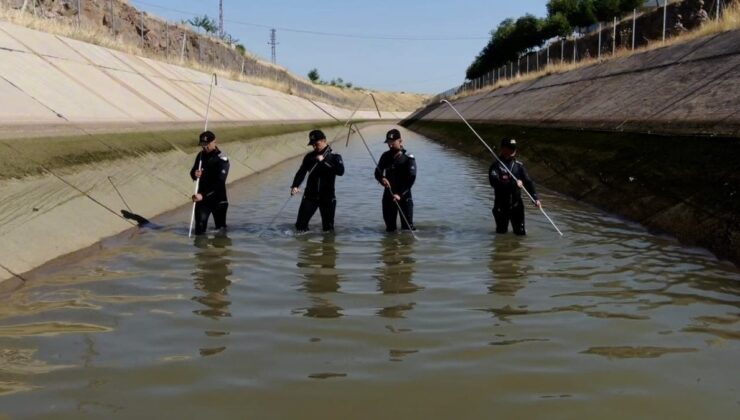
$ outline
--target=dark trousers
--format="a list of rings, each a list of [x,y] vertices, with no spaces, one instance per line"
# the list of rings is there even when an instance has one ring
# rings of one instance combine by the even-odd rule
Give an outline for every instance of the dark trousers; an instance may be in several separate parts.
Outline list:
[[[225,202],[213,204],[208,204],[202,201],[195,204],[195,235],[206,233],[208,220],[211,214],[213,214],[216,229],[226,228],[226,217],[228,206],[228,202]]]
[[[526,235],[524,216],[524,208],[522,200],[519,200],[512,205],[509,202],[501,203],[494,202],[494,206],[492,211],[496,224],[496,233],[507,233],[509,222],[511,223],[513,232],[517,235]]]
[[[322,198],[313,198],[304,196],[301,202],[295,226],[297,231],[301,232],[309,230],[309,221],[315,213],[318,207],[321,215],[323,231],[334,231],[334,221],[336,206],[336,200],[334,197]]]
[[[413,224],[413,201],[411,197],[403,198],[399,201],[397,206],[393,199],[392,195],[386,190],[383,195],[382,204],[383,217],[386,225],[386,232],[392,232],[397,230],[397,220],[399,206],[405,217],[401,217],[401,227],[405,230],[414,229]]]

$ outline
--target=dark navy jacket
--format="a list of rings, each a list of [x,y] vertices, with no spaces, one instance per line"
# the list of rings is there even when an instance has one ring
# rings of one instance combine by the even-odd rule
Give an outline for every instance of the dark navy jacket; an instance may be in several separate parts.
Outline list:
[[[304,191],[304,197],[311,198],[331,199],[335,197],[335,182],[336,176],[342,176],[345,170],[342,158],[340,154],[334,154],[328,145],[324,150],[317,152],[311,152],[305,155],[301,165],[295,176],[291,188],[298,188],[308,173],[308,177],[306,187]],[[322,162],[318,162],[317,157],[323,154],[325,157]]]
[[[489,167],[489,181],[495,192],[495,202],[494,206],[512,206],[522,203],[521,190],[517,187],[516,182],[497,160]],[[524,187],[532,196],[536,200],[538,199],[533,182],[527,172],[522,163],[514,159],[507,161],[502,158],[502,161],[513,175],[518,179],[522,181]]]
[[[198,191],[203,197],[203,202],[210,206],[225,202],[227,202],[226,187],[225,185],[229,170],[230,164],[228,157],[217,148],[209,154],[202,151],[197,155],[193,166],[190,172],[191,179],[196,180],[195,173],[199,166],[199,161],[202,156],[202,166],[203,172],[199,184]]]
[[[374,173],[375,178],[379,183],[384,176],[390,182],[393,193],[399,195],[403,199],[411,198],[411,189],[414,184],[416,177],[417,167],[415,159],[413,155],[407,154],[406,150],[402,149],[401,153],[395,157],[396,152],[392,150],[388,150],[382,154]]]

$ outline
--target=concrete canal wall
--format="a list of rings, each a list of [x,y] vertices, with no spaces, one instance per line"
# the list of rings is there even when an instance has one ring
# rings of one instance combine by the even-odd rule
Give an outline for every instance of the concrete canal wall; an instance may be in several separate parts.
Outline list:
[[[513,136],[520,141],[520,156],[540,184],[639,222],[650,228],[677,236],[683,242],[708,248],[719,256],[740,263],[740,121],[740,30],[709,37],[558,75],[554,75],[452,102],[491,145],[496,147],[502,136]],[[407,128],[490,161],[491,156],[446,104],[434,104],[415,113],[403,123]]]
[[[11,288],[24,280],[23,274],[55,258],[90,246],[102,239],[135,226],[120,215],[126,209],[148,218],[188,203],[193,187],[188,172],[197,151],[197,134],[202,131],[212,75],[9,24],[0,21],[0,167],[0,278],[0,290]],[[353,111],[221,77],[210,108],[210,124],[231,161],[230,183],[307,151],[307,131],[322,126],[329,137],[342,131],[335,119],[346,120]],[[354,119],[380,119],[369,98]],[[398,120],[409,113],[382,111],[382,119]]]

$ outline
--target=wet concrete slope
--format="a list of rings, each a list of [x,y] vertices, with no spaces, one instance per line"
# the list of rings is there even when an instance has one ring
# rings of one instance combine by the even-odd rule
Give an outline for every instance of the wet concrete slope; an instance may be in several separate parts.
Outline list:
[[[551,188],[675,236],[687,243],[706,247],[721,257],[740,263],[740,201],[738,197],[740,172],[740,30],[708,37],[559,75],[554,75],[454,101],[454,105],[494,147],[503,136],[514,136],[521,142],[520,154],[537,180]],[[403,121],[405,126],[426,136],[489,160],[491,156],[447,104],[433,104]]]

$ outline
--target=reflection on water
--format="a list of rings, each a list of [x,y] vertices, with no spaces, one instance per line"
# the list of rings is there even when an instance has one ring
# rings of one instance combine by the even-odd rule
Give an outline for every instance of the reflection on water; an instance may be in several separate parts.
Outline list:
[[[380,257],[381,265],[377,270],[378,290],[386,295],[403,294],[410,294],[423,289],[412,281],[415,269],[416,261],[413,255],[416,241],[411,235],[399,234],[383,235],[381,240]],[[380,317],[393,318],[405,318],[405,313],[413,309],[415,304],[412,300],[381,308],[377,313]]]
[[[196,314],[214,319],[231,316],[229,309],[231,302],[228,296],[228,289],[232,282],[228,278],[232,273],[230,266],[230,252],[231,240],[226,236],[221,236],[211,240],[206,236],[200,236],[195,239],[196,252],[194,253],[196,264],[196,269],[193,273],[195,290],[201,293],[192,299],[208,308],[192,311]]]
[[[192,313],[214,320],[232,316],[229,308],[231,301],[229,297],[228,289],[233,283],[228,277],[232,275],[231,264],[231,251],[232,241],[225,233],[219,233],[213,239],[203,235],[195,238],[194,243],[196,249],[194,253],[196,269],[192,274],[194,282],[194,289],[200,293],[191,299],[207,308],[197,309]],[[210,346],[199,349],[199,354],[204,357],[218,354],[226,350],[226,346]],[[207,337],[217,337],[229,335],[229,331],[220,326],[217,331],[210,328],[204,332]]]
[[[277,193],[275,185],[290,185],[296,160],[230,186],[229,235],[187,239],[189,208],[154,220],[162,229],[146,229],[102,243],[94,254],[38,276],[0,304],[0,413],[22,418],[139,417],[166,414],[174,418],[325,418],[376,418],[480,418],[628,418],[734,418],[740,405],[740,376],[733,372],[740,346],[740,271],[699,249],[683,247],[671,238],[649,235],[643,228],[542,190],[550,214],[566,234],[561,239],[535,210],[527,213],[528,236],[494,235],[490,211],[493,197],[486,176],[488,162],[477,162],[405,131],[405,144],[420,163],[414,193],[419,241],[407,234],[385,234],[379,211],[377,183],[372,177],[374,164],[359,141],[340,147],[348,171],[337,183],[337,234],[288,235],[299,201],[290,201],[268,236],[258,237],[285,201],[285,189]],[[385,149],[383,141],[387,126],[362,130],[376,157]]]
[[[515,296],[518,291],[525,287],[529,270],[528,262],[530,249],[525,243],[510,235],[498,235],[493,238],[490,247],[490,258],[489,267],[492,277],[491,283],[488,287],[489,292],[503,296]]]
[[[300,244],[296,266],[304,279],[300,288],[307,293],[311,302],[311,306],[303,310],[304,316],[314,318],[338,318],[342,316],[342,308],[331,302],[330,294],[339,292],[340,286],[340,277],[336,267],[337,261],[337,253],[335,235],[328,232],[318,240],[307,234],[298,237]]]

